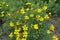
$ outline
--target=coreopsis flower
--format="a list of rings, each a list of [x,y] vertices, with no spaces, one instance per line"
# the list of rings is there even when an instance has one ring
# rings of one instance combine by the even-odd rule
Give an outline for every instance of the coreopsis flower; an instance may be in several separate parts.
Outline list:
[[[4,13],[4,11],[0,12],[3,13]]]
[[[46,10],[48,7],[47,6],[43,6],[43,10]]]
[[[35,24],[34,27],[34,29],[38,29],[38,24]]]
[[[28,28],[25,24],[23,27],[22,25],[23,30],[28,30]]]
[[[15,35],[19,34],[19,32],[15,31],[14,32]]]
[[[27,11],[31,9],[27,8],[26,8]]]
[[[18,21],[17,20],[16,25],[19,25],[22,24]]]
[[[13,37],[13,33],[11,32],[9,35],[10,39],[11,38]]]
[[[23,8],[20,10],[21,14],[25,14],[25,9]]]
[[[16,40],[21,40],[20,37],[16,37]]]
[[[23,32],[23,37],[27,38],[28,36],[28,32],[26,31]]]
[[[26,15],[25,18],[26,20],[29,19],[29,16]]]
[[[44,18],[47,19],[49,19],[49,17],[47,13]]]
[[[7,13],[7,16],[11,16],[11,14],[9,13]]]
[[[39,20],[41,16],[40,15],[36,15],[37,20]]]
[[[47,33],[50,34],[52,32],[49,30],[47,30]]]
[[[21,34],[20,33],[15,36],[17,37],[21,37]]]
[[[21,28],[17,28],[19,29],[15,29],[15,31],[20,32]]]
[[[44,21],[44,18],[42,17],[41,16],[39,20],[41,21]]]
[[[4,13],[2,13],[1,16],[4,17]]]
[[[50,30],[54,31],[54,25],[52,24],[51,23]]]
[[[2,11],[1,14],[2,17],[4,17],[4,11]]]
[[[28,35],[28,33],[29,32],[25,31],[24,30],[23,35]]]
[[[31,3],[29,2],[27,2],[26,5],[31,5]]]
[[[38,13],[41,13],[42,11],[41,7],[40,9],[39,7],[37,10]]]
[[[50,15],[53,13],[49,12],[49,16]]]
[[[8,24],[12,27],[15,26],[13,22],[11,22]]]
[[[6,6],[8,7],[10,5],[7,4]]]
[[[34,15],[35,14],[30,14],[30,17],[33,17]]]
[[[21,40],[26,40],[26,38],[22,38]]]
[[[55,35],[51,38],[53,38],[53,40],[59,40],[59,38]]]
[[[19,34],[20,30],[20,27],[19,29],[15,29],[14,32],[14,34],[17,34],[15,35]]]

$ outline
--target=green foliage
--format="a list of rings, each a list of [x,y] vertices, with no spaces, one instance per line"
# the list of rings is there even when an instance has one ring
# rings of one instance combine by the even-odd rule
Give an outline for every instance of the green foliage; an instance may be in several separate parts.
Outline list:
[[[1,26],[2,28],[0,29],[3,29],[4,33],[6,33],[8,36],[9,38],[10,36],[9,40],[49,40],[47,39],[52,40],[56,39],[57,40],[58,40],[58,38],[56,35],[54,39],[53,37],[55,35],[54,32],[54,25],[50,23],[49,19],[50,21],[50,18],[51,14],[58,15],[57,14],[59,15],[59,8],[60,8],[59,4],[56,4],[54,0],[53,1],[51,0],[52,1],[42,0],[0,0],[0,19],[1,17],[3,22],[4,22],[3,26]],[[0,34],[2,35],[2,31]],[[50,14],[48,13],[52,13]],[[6,40],[8,40],[7,38]]]

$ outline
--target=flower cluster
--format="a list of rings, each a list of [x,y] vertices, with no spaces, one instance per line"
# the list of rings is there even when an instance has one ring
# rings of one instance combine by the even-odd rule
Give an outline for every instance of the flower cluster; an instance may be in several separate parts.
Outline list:
[[[47,12],[48,9],[49,8],[48,5],[45,4],[44,2],[43,5],[42,4],[40,5],[40,2],[39,2],[35,4],[35,3],[32,2],[29,2],[29,1],[28,2],[25,2],[23,3],[23,1],[20,1],[19,2],[15,0],[15,1],[13,1],[14,4],[11,4],[12,2],[11,3],[9,2],[8,4],[7,2],[3,2],[3,3],[2,2],[0,6],[2,7],[0,9],[2,10],[2,9],[4,9],[3,11],[1,11],[1,14],[0,14],[2,18],[3,18],[4,20],[7,20],[4,25],[7,27],[8,26],[9,28],[13,28],[13,30],[9,32],[9,36],[11,40],[47,40],[50,39],[51,40],[52,39],[52,40],[58,40],[58,37],[57,36],[54,36],[52,35],[54,31],[54,25],[53,24],[50,24],[49,20],[50,20],[50,17],[52,13],[51,12]],[[2,8],[5,7],[5,8]],[[34,1],[34,2],[36,2]],[[15,3],[15,2],[17,2]],[[22,3],[20,4],[20,3]],[[4,5],[6,5],[4,6]],[[16,5],[14,6],[14,5]],[[5,9],[7,9],[5,10]],[[6,11],[6,10],[8,10]]]

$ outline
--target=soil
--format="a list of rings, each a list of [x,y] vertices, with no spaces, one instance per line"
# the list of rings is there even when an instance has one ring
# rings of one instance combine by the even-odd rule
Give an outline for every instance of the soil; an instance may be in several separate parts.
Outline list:
[[[55,33],[59,38],[59,40],[60,40],[60,17],[51,17],[52,21],[53,25],[54,23],[55,29]]]

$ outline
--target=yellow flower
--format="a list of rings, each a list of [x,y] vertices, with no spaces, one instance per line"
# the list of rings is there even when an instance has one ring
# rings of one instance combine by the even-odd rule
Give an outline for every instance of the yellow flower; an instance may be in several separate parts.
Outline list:
[[[15,23],[11,22],[8,24],[12,27],[15,25],[13,24]]]
[[[50,30],[54,31],[54,25],[52,24],[51,23]]]
[[[4,17],[4,13],[2,13],[1,16]]]
[[[16,31],[15,32],[14,30],[14,34],[17,35],[20,33]]]
[[[24,8],[23,8],[19,11],[23,14],[25,13],[25,12]]]
[[[36,15],[37,20],[39,20],[41,16],[40,15]]]
[[[30,17],[33,17],[34,15],[35,14],[30,14]]]
[[[35,24],[34,27],[34,29],[38,29],[38,24]]]
[[[49,12],[49,16],[50,15],[53,13]]]
[[[37,10],[38,13],[41,13],[42,11],[41,7],[40,9],[39,7]]]
[[[11,32],[9,36],[11,39],[13,37],[13,33]]]
[[[22,25],[23,30],[28,30],[28,28],[25,24],[23,27]]]
[[[15,29],[14,32],[14,34],[18,35],[21,29],[19,28],[20,29]]]
[[[53,38],[53,40],[59,40],[59,38],[55,35],[51,38]]]
[[[19,29],[15,29],[16,32],[20,32],[21,28],[17,28]]]
[[[21,40],[26,40],[26,38],[22,38]]]
[[[39,20],[41,21],[44,21],[44,18],[42,17],[41,16]]]
[[[23,35],[28,35],[28,33],[29,32],[25,31],[24,30]]]
[[[30,8],[25,9],[28,11],[29,9]]]
[[[49,19],[49,17],[47,13],[44,18],[47,19]]]
[[[1,14],[2,17],[4,17],[4,11],[2,11]]]
[[[18,21],[17,20],[16,25],[20,25],[20,22]]]
[[[16,40],[21,40],[20,37],[16,37]]]
[[[24,33],[23,37],[27,38],[28,36],[29,35],[25,35]]]
[[[26,5],[31,5],[31,3],[29,2],[27,2]]]
[[[27,16],[25,16],[26,21],[28,19],[30,18]]]
[[[20,37],[20,34],[17,34],[16,37]]]
[[[4,11],[0,12],[3,13],[4,13]]]
[[[7,13],[7,16],[11,16],[11,14],[9,13]]]
[[[10,5],[7,4],[6,6],[8,7]]]
[[[47,6],[43,6],[43,10],[46,10],[47,8]]]
[[[47,30],[47,33],[50,34],[52,32],[49,30]]]
[[[23,37],[27,38],[26,37],[28,36],[28,32],[26,31],[23,32]]]

